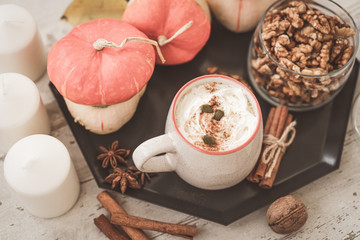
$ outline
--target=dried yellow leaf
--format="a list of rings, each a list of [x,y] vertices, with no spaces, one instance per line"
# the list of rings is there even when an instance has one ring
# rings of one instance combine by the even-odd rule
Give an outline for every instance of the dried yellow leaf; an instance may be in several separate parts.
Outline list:
[[[121,19],[122,15],[126,8],[127,4],[126,0],[74,0],[67,8],[61,19],[62,20],[66,21],[75,26],[80,24],[86,22],[96,19],[105,18],[110,18]]]

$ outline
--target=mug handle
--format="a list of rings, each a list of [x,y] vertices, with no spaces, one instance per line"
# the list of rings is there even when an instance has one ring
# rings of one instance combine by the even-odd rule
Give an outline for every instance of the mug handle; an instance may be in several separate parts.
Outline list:
[[[132,156],[134,163],[139,170],[145,172],[167,172],[175,170],[175,164],[171,164],[170,160],[166,153],[175,153],[176,150],[173,144],[173,140],[170,138],[169,134],[165,134],[150,139],[140,144],[134,151]],[[156,156],[160,154],[164,155]]]

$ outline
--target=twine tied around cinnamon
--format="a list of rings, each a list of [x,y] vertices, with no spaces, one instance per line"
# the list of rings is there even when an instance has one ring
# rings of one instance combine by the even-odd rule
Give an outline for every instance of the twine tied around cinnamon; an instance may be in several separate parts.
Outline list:
[[[297,121],[293,121],[288,125],[279,139],[272,135],[268,134],[269,135],[264,135],[263,142],[266,146],[264,149],[261,160],[264,164],[268,164],[271,160],[272,161],[271,165],[269,169],[265,175],[265,179],[271,177],[271,175],[274,169],[279,158],[280,152],[284,153],[286,149],[293,141],[295,137],[296,131],[295,126]]]

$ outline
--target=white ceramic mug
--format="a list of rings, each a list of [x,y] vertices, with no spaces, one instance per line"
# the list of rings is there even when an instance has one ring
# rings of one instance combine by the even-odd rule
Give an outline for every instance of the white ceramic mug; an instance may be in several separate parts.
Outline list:
[[[183,180],[192,185],[199,188],[212,190],[228,188],[242,181],[251,171],[255,165],[261,150],[263,135],[261,110],[258,101],[251,91],[238,81],[222,75],[204,75],[190,81],[180,89],[173,100],[168,113],[165,129],[165,134],[148,140],[138,146],[133,153],[133,160],[138,169],[145,172],[156,172],[175,171]],[[211,151],[205,150],[191,143],[182,135],[175,121],[175,109],[179,99],[184,94],[185,90],[199,84],[213,83],[211,82],[226,83],[236,88],[242,88],[245,95],[253,110],[256,121],[256,126],[247,139],[240,145],[225,151]]]

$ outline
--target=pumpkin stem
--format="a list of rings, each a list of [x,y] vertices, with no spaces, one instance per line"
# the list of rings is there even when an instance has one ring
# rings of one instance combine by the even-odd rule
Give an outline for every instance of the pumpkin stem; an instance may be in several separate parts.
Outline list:
[[[168,39],[167,38],[166,36],[162,35],[161,34],[158,38],[158,42],[160,46],[163,46],[170,42],[185,31],[190,28],[193,24],[193,20],[190,21],[180,28],[173,36]]]
[[[157,50],[157,52],[163,64],[166,61],[163,56],[158,43],[156,41],[149,39],[138,37],[127,37],[129,38],[125,38],[120,45],[115,44],[117,43],[111,42],[101,38],[96,40],[93,44],[94,49],[99,51],[103,50],[104,47],[108,47],[121,48],[128,42],[136,41],[141,42],[147,43],[151,44],[155,46]]]

